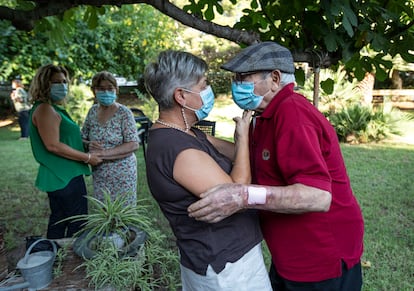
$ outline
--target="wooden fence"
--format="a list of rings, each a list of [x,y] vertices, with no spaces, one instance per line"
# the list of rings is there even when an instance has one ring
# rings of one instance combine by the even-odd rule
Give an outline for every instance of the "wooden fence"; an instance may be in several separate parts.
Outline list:
[[[371,102],[375,105],[383,104],[384,100],[384,97],[390,97],[393,106],[402,109],[414,109],[414,89],[375,89],[372,93],[373,98]]]

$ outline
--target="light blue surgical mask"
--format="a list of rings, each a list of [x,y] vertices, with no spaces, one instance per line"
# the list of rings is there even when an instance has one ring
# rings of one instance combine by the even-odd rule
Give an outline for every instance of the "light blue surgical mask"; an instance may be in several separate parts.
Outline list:
[[[99,103],[105,106],[109,106],[113,104],[115,102],[116,98],[116,92],[114,91],[97,91],[96,94],[96,98],[98,99]]]
[[[266,80],[264,79],[257,82],[237,81],[232,81],[232,96],[234,101],[241,109],[248,110],[254,110],[258,108],[263,99],[271,90],[262,96],[254,94],[255,85]]]
[[[57,102],[63,100],[66,96],[68,92],[68,85],[65,83],[53,83],[52,85],[51,83],[50,93],[50,97],[53,102]]]
[[[194,111],[199,121],[200,121],[206,118],[211,111],[214,105],[215,99],[214,93],[212,90],[211,86],[207,86],[206,89],[203,90],[198,93],[187,89],[182,89],[184,90],[195,94],[199,94],[203,103],[203,104],[200,109],[194,109],[190,107],[186,106],[184,106],[184,107],[193,111]]]

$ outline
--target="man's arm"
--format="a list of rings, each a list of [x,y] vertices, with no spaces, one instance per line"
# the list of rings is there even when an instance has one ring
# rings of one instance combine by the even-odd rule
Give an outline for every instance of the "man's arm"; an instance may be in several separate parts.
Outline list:
[[[232,184],[221,184],[200,195],[201,199],[188,207],[189,215],[195,219],[212,223],[218,222],[227,217],[243,209],[249,208],[266,210],[280,213],[293,214],[297,214],[309,212],[325,212],[329,210],[332,197],[329,192],[314,187],[310,187],[302,184],[297,184],[286,186],[266,186],[254,185]]]

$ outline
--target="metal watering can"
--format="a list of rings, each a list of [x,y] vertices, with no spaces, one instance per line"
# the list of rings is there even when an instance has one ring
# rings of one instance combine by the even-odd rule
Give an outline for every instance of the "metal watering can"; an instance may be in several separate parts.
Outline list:
[[[44,288],[48,286],[52,280],[53,276],[53,266],[57,251],[56,244],[51,241],[47,239],[39,239],[32,244],[27,250],[24,257],[17,262],[17,267],[21,272],[25,282],[21,283],[8,287],[0,287],[0,291],[6,291],[24,288],[27,288],[32,291]],[[36,244],[41,241],[49,241],[53,248],[53,251],[41,251],[30,254],[31,251]]]

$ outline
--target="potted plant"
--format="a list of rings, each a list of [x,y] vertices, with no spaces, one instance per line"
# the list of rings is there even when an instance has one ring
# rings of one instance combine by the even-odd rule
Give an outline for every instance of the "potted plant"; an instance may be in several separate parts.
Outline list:
[[[105,290],[109,291],[116,290],[135,290],[137,286],[142,284],[141,280],[145,277],[145,256],[142,254],[134,257],[126,256],[121,256],[115,245],[108,245],[104,248],[101,248],[93,258],[87,259],[78,267],[85,267],[86,277],[89,281],[89,286],[93,286],[97,290]],[[142,248],[140,252],[144,252]]]
[[[67,219],[75,221],[84,221],[82,230],[75,234],[77,238],[74,243],[73,248],[78,255],[85,258],[90,258],[96,255],[96,251],[105,244],[114,244],[119,250],[122,255],[132,256],[135,255],[146,240],[146,232],[142,229],[149,229],[150,223],[143,207],[128,204],[128,195],[119,195],[112,199],[109,193],[105,192],[103,202],[92,196],[86,196],[89,202],[90,212],[87,214],[73,216]]]

